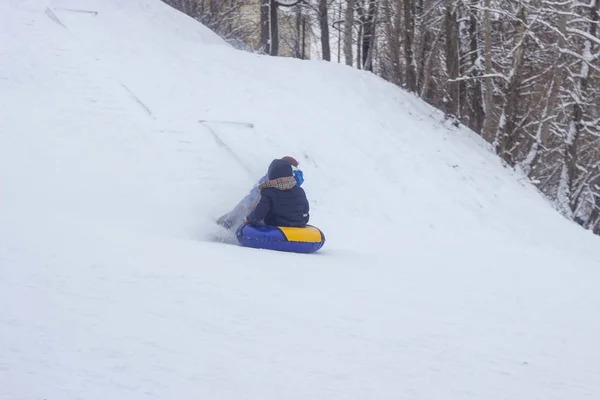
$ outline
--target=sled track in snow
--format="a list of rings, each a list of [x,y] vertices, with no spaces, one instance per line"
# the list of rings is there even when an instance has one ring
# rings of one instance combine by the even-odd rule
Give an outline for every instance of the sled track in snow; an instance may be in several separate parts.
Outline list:
[[[130,96],[151,118],[155,119],[155,118],[151,110],[140,100],[138,96],[134,95],[136,94],[124,84],[120,85],[127,91]]]
[[[66,29],[68,29],[56,15],[53,10],[49,7],[46,7],[45,12],[45,13],[52,21]]]
[[[252,169],[246,165],[242,159],[221,139],[215,129],[209,125],[208,121],[202,121],[201,119],[200,123],[207,128],[214,138],[216,143],[228,153],[231,157],[235,159],[238,164],[252,176]]]

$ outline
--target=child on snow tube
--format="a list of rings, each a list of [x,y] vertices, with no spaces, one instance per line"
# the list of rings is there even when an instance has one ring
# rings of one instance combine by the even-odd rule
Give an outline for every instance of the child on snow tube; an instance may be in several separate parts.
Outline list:
[[[283,160],[274,160],[270,165],[266,181],[262,182],[258,187],[260,194],[260,199],[254,210],[244,218],[244,223],[235,231],[240,245],[247,247],[301,253],[312,253],[321,249],[325,242],[325,238],[323,234],[318,228],[308,225],[309,217],[309,204],[304,190],[297,185],[291,165]]]
[[[254,185],[249,194],[244,197],[234,208],[234,209],[221,217],[216,222],[227,229],[235,228],[242,224],[244,217],[253,211],[256,207],[260,199],[261,193],[260,185],[263,184],[269,180],[267,173]],[[304,181],[303,172],[298,168],[299,164],[297,160],[289,156],[287,156],[280,159],[287,162],[291,167],[293,172],[293,176],[296,182],[296,186],[300,187]]]
[[[292,227],[305,227],[309,220],[309,204],[305,192],[297,183],[292,166],[287,160],[281,159],[276,159],[270,164],[267,176],[269,178],[258,185],[258,189],[260,193],[260,199],[254,210],[244,218],[244,222],[252,224],[263,224],[271,226]]]

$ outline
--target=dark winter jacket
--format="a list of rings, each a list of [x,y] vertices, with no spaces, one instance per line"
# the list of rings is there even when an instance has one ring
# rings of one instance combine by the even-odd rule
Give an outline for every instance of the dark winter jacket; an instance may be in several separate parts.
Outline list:
[[[246,218],[247,222],[254,223],[264,222],[266,225],[277,226],[305,227],[309,220],[309,204],[305,193],[303,189],[295,184],[291,167],[288,162],[281,160],[274,160],[269,167],[268,180],[261,187],[261,197],[255,209]]]

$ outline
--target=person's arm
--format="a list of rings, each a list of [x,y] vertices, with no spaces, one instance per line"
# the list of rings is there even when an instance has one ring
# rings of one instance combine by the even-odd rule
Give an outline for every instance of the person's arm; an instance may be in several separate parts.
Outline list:
[[[309,213],[310,209],[308,200],[305,193],[304,194],[304,216],[304,221],[307,225],[308,224],[310,216]]]
[[[268,213],[271,208],[271,200],[268,196],[262,195],[256,207],[245,219],[246,222],[251,223],[256,223],[262,221],[266,217]]]

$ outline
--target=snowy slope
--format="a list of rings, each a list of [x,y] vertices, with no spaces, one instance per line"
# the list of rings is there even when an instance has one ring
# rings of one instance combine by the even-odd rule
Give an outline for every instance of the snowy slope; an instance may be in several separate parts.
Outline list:
[[[445,125],[439,113],[412,96],[369,74],[327,63],[263,57],[234,50],[201,25],[157,0],[4,0],[0,6],[0,399],[529,399],[598,399],[600,394],[599,239],[559,216],[524,180],[505,169],[473,133]],[[291,155],[300,159],[314,222],[329,239],[321,252],[308,256],[253,250],[208,241],[215,229],[211,220],[229,209],[265,170],[272,158]]]

